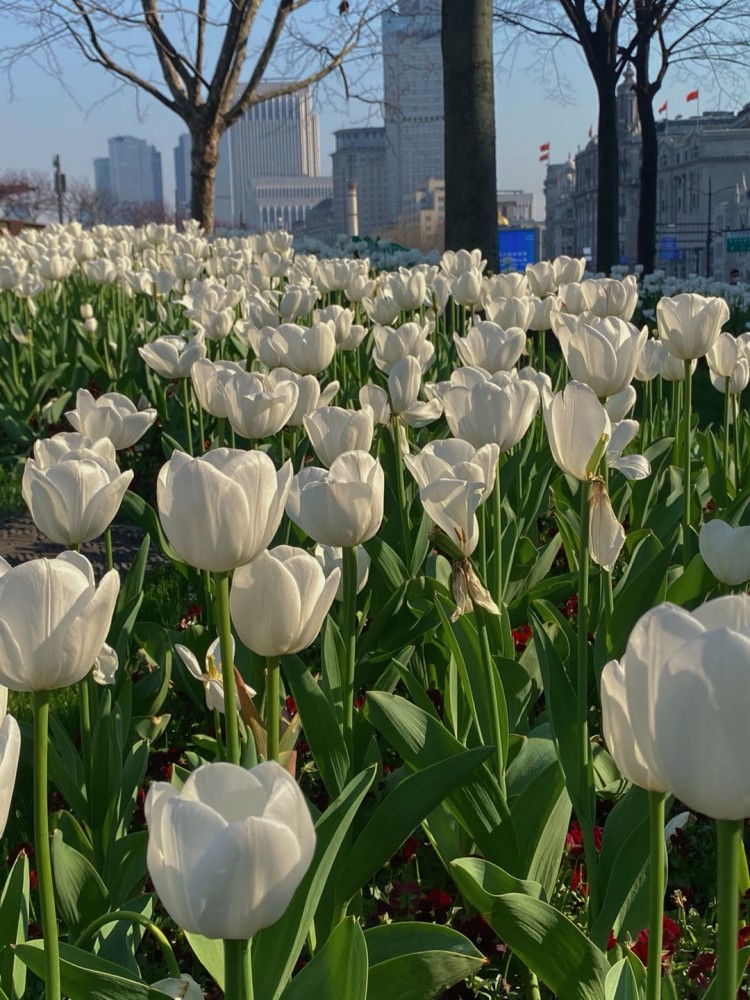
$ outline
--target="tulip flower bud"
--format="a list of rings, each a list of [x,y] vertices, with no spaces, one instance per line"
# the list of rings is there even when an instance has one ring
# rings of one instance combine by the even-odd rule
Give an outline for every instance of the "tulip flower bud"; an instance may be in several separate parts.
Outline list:
[[[190,774],[180,790],[165,782],[154,782],[148,792],[145,809],[149,833],[147,864],[156,891],[172,919],[186,932],[214,939],[246,940],[282,917],[311,862],[315,847],[315,833],[306,801],[295,780],[278,764],[270,760],[249,770],[224,762],[203,765]]]
[[[702,525],[699,536],[699,550],[704,562],[717,580],[726,585],[737,586],[750,580],[750,527],[733,527],[723,520],[716,518]]]

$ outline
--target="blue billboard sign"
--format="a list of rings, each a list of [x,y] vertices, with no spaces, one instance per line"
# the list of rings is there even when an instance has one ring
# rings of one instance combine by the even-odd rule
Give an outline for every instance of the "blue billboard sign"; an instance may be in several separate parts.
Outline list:
[[[537,262],[536,237],[536,230],[532,228],[517,228],[503,227],[498,230],[498,245],[500,270],[518,270],[523,271],[526,264]]]
[[[660,243],[659,256],[662,261],[678,261],[684,259],[684,250],[679,247],[677,236],[673,234],[666,234],[661,237]]]

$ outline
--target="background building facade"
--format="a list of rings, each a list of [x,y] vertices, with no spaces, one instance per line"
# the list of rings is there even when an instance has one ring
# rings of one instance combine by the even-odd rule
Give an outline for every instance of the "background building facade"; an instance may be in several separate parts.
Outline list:
[[[338,130],[335,134],[336,147],[332,157],[333,207],[333,225],[337,233],[347,234],[347,199],[348,185],[353,182],[357,185],[359,235],[376,237],[387,223],[387,195],[385,166],[386,158],[386,146],[385,131],[382,126]]]
[[[108,157],[94,160],[95,181],[97,193],[110,195],[115,203],[123,209],[146,205],[163,207],[163,195],[161,155],[155,148],[144,141],[131,136],[117,136],[108,140]]]
[[[404,198],[426,189],[429,180],[444,177],[444,117],[442,61],[440,31],[441,21],[439,0],[400,0],[398,12],[383,13],[382,29],[384,85],[385,156],[388,222],[396,222],[402,210]]]

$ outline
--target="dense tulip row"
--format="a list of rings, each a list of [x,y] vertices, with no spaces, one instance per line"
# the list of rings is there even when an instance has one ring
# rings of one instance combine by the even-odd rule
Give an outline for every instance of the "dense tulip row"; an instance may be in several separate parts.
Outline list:
[[[3,417],[26,449],[21,493],[40,532],[69,551],[12,568],[0,560],[0,684],[33,700],[34,821],[42,943],[34,943],[23,920],[0,951],[0,987],[9,998],[22,996],[28,969],[46,984],[46,997],[203,996],[201,965],[232,1000],[294,1000],[305,991],[360,1000],[435,997],[461,980],[482,989],[485,958],[457,928],[368,921],[388,862],[420,824],[453,890],[453,910],[481,913],[508,948],[503,978],[538,999],[541,984],[560,998],[661,996],[666,817],[674,801],[718,823],[717,1000],[733,1000],[746,968],[736,956],[739,893],[750,887],[741,830],[750,802],[742,740],[750,693],[750,616],[746,594],[728,592],[750,581],[748,423],[738,404],[750,376],[750,335],[727,333],[731,310],[722,298],[680,292],[657,302],[655,332],[632,321],[644,303],[638,281],[586,277],[584,261],[564,258],[489,277],[478,251],[446,253],[438,263],[375,273],[368,261],[296,256],[285,233],[207,241],[195,227],[148,226],[144,230],[56,228],[0,244],[0,349],[9,366],[0,380]],[[146,548],[122,583],[113,568],[110,525],[121,511],[142,525],[176,575],[203,596],[206,626],[178,634],[141,618]],[[151,782],[144,802],[147,838],[132,812],[150,758],[168,747],[177,697],[205,701],[205,721],[178,729],[188,748],[167,780]],[[7,818],[22,739],[15,718],[4,713],[0,733],[0,828]],[[575,908],[558,891],[571,815],[580,831],[586,892]],[[692,387],[698,361],[723,397],[724,417],[706,430],[693,408]],[[76,686],[81,750],[50,716],[51,692]],[[169,975],[147,988],[132,957],[145,931],[159,944]],[[155,509],[131,490],[155,452],[167,457],[155,480]],[[105,535],[108,569],[99,583],[80,547]],[[50,779],[67,801],[49,834],[46,801]],[[197,959],[183,975],[172,946],[180,929]],[[630,950],[648,917],[648,971]],[[120,921],[139,931],[109,946],[103,928]],[[28,888],[10,873],[8,887],[28,916]],[[397,762],[396,780],[387,780],[386,759]],[[559,610],[575,600],[575,623]],[[37,396],[38,374],[53,376]]]

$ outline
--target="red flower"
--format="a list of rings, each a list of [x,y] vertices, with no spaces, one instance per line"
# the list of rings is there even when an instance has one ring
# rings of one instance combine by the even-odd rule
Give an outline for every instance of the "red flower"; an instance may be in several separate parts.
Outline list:
[[[421,897],[418,904],[419,918],[426,921],[433,921],[439,923],[446,923],[448,918],[448,914],[452,904],[452,898],[450,894],[436,886],[425,895]]]
[[[688,978],[695,981],[697,985],[704,989],[708,988],[709,982],[707,973],[711,973],[715,965],[716,959],[715,953],[711,952],[706,952],[697,956],[690,965],[687,972]]]
[[[288,714],[292,718],[296,715],[298,711],[294,697],[288,696],[285,703]]]
[[[402,849],[402,857],[404,862],[408,862],[418,851],[420,846],[420,842],[418,838],[412,836],[406,839]]]
[[[613,931],[611,930],[609,934],[607,945],[607,951],[609,951],[616,947],[618,943]]]
[[[674,953],[677,942],[681,935],[680,926],[673,920],[665,915],[663,919],[662,940],[662,968],[668,968],[671,957]],[[632,950],[646,967],[648,963],[648,953],[649,933],[648,929],[643,929],[639,934],[635,944],[631,946]]]
[[[515,649],[518,654],[522,653],[526,648],[531,638],[532,634],[530,626],[528,624],[524,624],[512,630],[512,635],[514,642]]]

